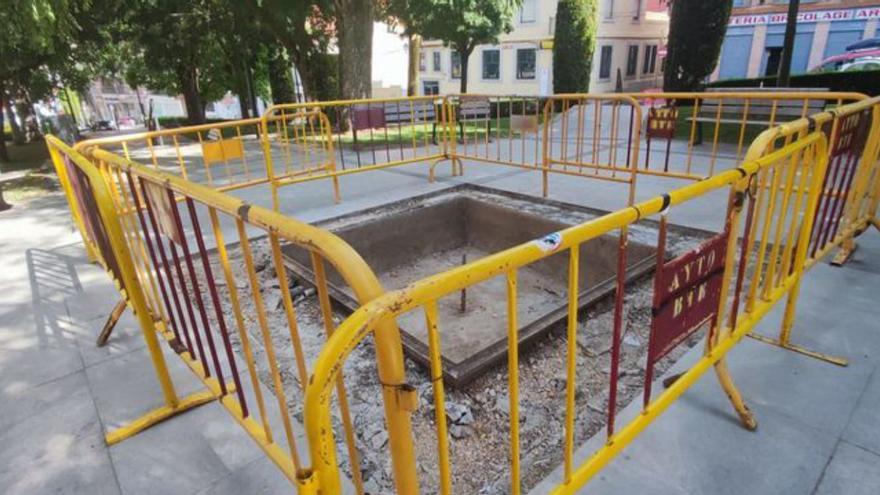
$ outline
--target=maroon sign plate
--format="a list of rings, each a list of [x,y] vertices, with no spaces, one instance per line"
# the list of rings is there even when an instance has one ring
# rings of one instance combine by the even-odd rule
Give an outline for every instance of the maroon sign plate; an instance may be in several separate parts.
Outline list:
[[[722,233],[705,242],[695,249],[658,267],[654,288],[656,305],[653,309],[653,315],[649,351],[649,364],[652,365],[667,354],[717,313],[723,276],[728,233]]]

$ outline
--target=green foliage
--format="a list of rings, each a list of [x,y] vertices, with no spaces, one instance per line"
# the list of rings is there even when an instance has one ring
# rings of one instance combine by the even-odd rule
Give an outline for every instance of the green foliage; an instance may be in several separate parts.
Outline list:
[[[880,95],[880,70],[868,70],[864,71],[811,73],[790,76],[790,86],[797,88],[826,88],[831,91],[850,92],[862,93],[871,96]],[[759,78],[743,79],[728,79],[711,83],[707,86],[719,88],[775,87],[777,76],[768,76]]]
[[[517,0],[399,0],[390,9],[404,24],[408,33],[420,35],[425,39],[437,39],[461,54],[462,68],[461,86],[462,92],[466,92],[467,78],[467,61],[474,48],[480,44],[497,44],[499,34],[511,32],[513,14],[521,2]]]
[[[668,42],[668,54],[665,60],[664,71],[664,90],[669,91],[698,91],[705,78],[711,74],[717,64],[732,7],[732,0],[675,0],[671,3],[670,24]]]
[[[554,93],[588,93],[592,59],[595,46],[597,0],[559,0],[557,6],[553,54],[553,71]]]

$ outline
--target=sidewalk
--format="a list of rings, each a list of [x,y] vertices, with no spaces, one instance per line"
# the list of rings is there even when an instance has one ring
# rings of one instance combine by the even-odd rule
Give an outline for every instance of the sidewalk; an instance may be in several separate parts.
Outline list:
[[[161,398],[138,327],[127,311],[106,348],[96,348],[93,341],[118,296],[104,272],[85,261],[79,236],[72,228],[64,197],[53,194],[0,214],[0,278],[5,293],[0,303],[0,493],[9,494],[200,494],[253,494],[292,493],[291,485],[220,405],[210,404],[169,420],[111,448],[104,445],[103,433],[159,405]],[[880,418],[880,373],[874,373],[880,356],[876,294],[880,284],[880,235],[872,231],[862,237],[855,261],[840,270],[823,264],[811,271],[805,283],[794,338],[801,345],[851,358],[850,368],[839,368],[749,340],[732,352],[730,369],[760,422],[755,434],[740,429],[713,376],[707,376],[671,408],[589,486],[585,493],[739,493],[762,494],[860,493],[852,483],[862,483],[865,488],[880,486]],[[503,167],[465,163],[465,177],[426,183],[426,166],[418,165],[342,178],[343,203],[333,206],[329,182],[321,181],[283,189],[284,209],[309,222],[468,181],[540,196],[540,174]],[[551,178],[551,193],[556,199],[607,209],[618,207],[622,196],[616,185],[562,176]],[[687,225],[714,229],[707,210],[712,198],[704,198],[676,211]],[[168,364],[180,395],[199,390],[201,385],[179,359],[168,353]],[[640,199],[677,186],[680,182],[647,178],[639,184]],[[238,193],[257,203],[269,204],[267,192],[256,188]],[[772,333],[779,325],[770,318],[760,328]]]

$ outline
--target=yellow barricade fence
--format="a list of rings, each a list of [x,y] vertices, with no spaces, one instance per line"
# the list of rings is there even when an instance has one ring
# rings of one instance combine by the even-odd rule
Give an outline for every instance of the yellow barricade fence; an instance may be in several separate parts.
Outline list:
[[[875,225],[880,188],[880,98],[876,97],[840,107],[771,129],[757,138],[748,150],[747,157],[756,157],[786,146],[815,130],[826,135],[829,141],[827,170],[823,178],[817,208],[814,214],[814,228],[807,242],[806,270],[811,267],[836,248],[841,248],[831,263],[839,266],[847,261],[856,248],[855,238],[871,226]],[[755,222],[749,236],[748,250],[759,260],[787,255],[783,248],[792,242],[778,227],[773,231],[769,217],[774,208],[786,208],[791,199],[783,193],[795,181],[794,177],[765,173],[760,177],[759,186],[770,191],[765,203],[756,204]],[[847,360],[798,346],[790,342],[793,320],[787,319],[776,339],[755,335],[760,340],[839,365],[847,365]],[[758,270],[758,276],[771,279],[781,275],[770,266],[763,272]],[[754,300],[759,289],[754,284],[749,291],[750,301]],[[756,238],[762,238],[763,242],[755,243]]]
[[[271,153],[266,153],[268,175],[274,176],[273,170],[283,164],[285,171],[295,170],[284,179],[272,181],[273,205],[278,208],[278,189],[282,186],[320,179],[330,178],[333,182],[335,198],[337,202],[341,199],[338,181],[339,176],[422,162],[432,163],[452,158],[448,151],[449,129],[444,101],[432,96],[384,99],[371,99],[274,105],[264,113],[262,125],[264,146],[268,151],[271,135],[287,152],[276,161]],[[296,130],[290,131],[286,123],[290,114],[304,111],[321,113],[330,127],[327,132],[322,132],[317,139],[311,138],[306,129],[300,131],[301,140],[297,139]],[[335,160],[337,167],[331,168],[309,166],[310,158],[307,144],[316,142]],[[453,161],[453,174],[459,173]]]
[[[108,442],[117,442],[181,411],[217,398],[303,493],[339,493],[343,484],[334,433],[341,432],[354,487],[362,494],[357,441],[342,376],[347,356],[372,335],[396,492],[452,491],[453,460],[449,449],[441,355],[443,336],[437,300],[498,276],[505,279],[507,298],[510,492],[524,488],[520,462],[519,402],[518,273],[549,257],[567,257],[568,322],[565,331],[565,411],[560,442],[564,474],[554,492],[574,493],[712,366],[746,427],[756,425],[727,372],[723,356],[783,298],[787,304],[778,345],[826,359],[789,343],[799,287],[804,272],[838,245],[851,254],[855,236],[877,222],[880,138],[880,99],[833,93],[778,95],[735,93],[706,96],[657,94],[644,114],[645,95],[561,95],[549,98],[455,96],[282,105],[270,108],[262,118],[205,126],[88,141],[72,149],[51,136],[46,141],[78,227],[91,255],[105,267],[141,324],[165,399],[165,406],[108,435]],[[373,271],[353,249],[335,235],[218,192],[268,183],[277,211],[280,186],[329,177],[339,200],[338,176],[421,162],[451,161],[453,175],[463,173],[462,159],[541,170],[546,192],[549,172],[598,178],[629,184],[629,207],[422,280],[400,291],[384,293]],[[604,417],[607,441],[586,463],[575,465],[573,453],[583,408],[576,408],[577,376],[576,341],[582,286],[580,252],[584,243],[602,236],[616,237],[618,250]],[[644,406],[637,418],[618,418],[623,321],[627,308],[625,277],[630,229],[656,215],[657,270],[643,380]],[[438,478],[436,486],[420,483],[411,420],[419,398],[407,383],[399,331],[393,318],[412,310],[423,311],[429,346]],[[641,147],[641,128],[669,131],[670,119],[691,100],[694,117],[716,97],[714,145],[701,169],[688,165],[698,157],[693,136],[686,142],[685,166],[654,168],[651,150]],[[741,100],[746,109],[736,130],[742,148],[750,113],[760,99],[770,99],[770,122],[780,118],[781,102],[800,101],[798,108],[811,110],[815,98],[831,109],[770,128],[755,139],[739,164],[739,148],[729,170],[719,173],[725,110]],[[727,209],[718,208],[718,234],[687,253],[666,248],[667,223],[676,208],[715,191],[728,191]],[[307,326],[292,303],[295,288],[285,269],[281,249],[288,245],[309,251],[320,310],[319,329],[329,338],[315,361],[300,339]],[[651,388],[654,366],[699,331],[707,333],[704,357],[667,389],[654,397]],[[159,335],[204,382],[208,390],[182,399],[175,394],[159,345]],[[649,173],[689,179],[711,176],[657,198],[634,204],[634,187],[645,162]],[[326,278],[326,261],[355,293],[362,307],[335,329]],[[200,166],[182,148],[187,134],[194,134]],[[291,415],[291,403],[305,408],[302,429]],[[308,461],[296,439],[304,433],[308,439]],[[271,332],[280,328],[286,336],[283,350]],[[290,377],[281,372],[283,358],[292,361]],[[245,126],[254,126],[257,138],[245,138]],[[694,279],[684,267],[700,266]],[[864,100],[841,106],[847,98]],[[152,166],[134,163],[139,156]]]
[[[765,130],[840,106],[867,98],[864,94],[815,90],[796,91],[769,89],[759,90],[744,88],[740,90],[729,90],[694,93],[676,93],[654,92],[629,94],[642,105],[645,119],[643,152],[639,159],[639,173],[684,179],[699,180],[712,175],[717,171],[737,166],[743,160],[751,142]]]
[[[363,304],[384,292],[373,272],[352,248],[332,234],[203,186],[131,161],[102,149],[89,149],[88,159],[50,135],[46,142],[73,209],[78,213],[84,238],[119,288],[124,301],[139,319],[165,399],[164,406],[106,435],[109,444],[121,441],[166,418],[216,398],[292,481],[301,463],[303,431],[292,414],[292,404],[302,405],[310,357],[304,350],[301,333],[312,331],[311,339],[328,337],[335,328],[325,275],[328,264],[344,280]],[[388,441],[404,455],[411,446],[407,412],[400,408],[404,372],[399,333],[392,321],[376,332],[375,349],[386,405],[385,416],[396,425]],[[281,246],[302,248],[310,253],[320,311],[317,323],[298,314],[293,302],[297,290],[305,288],[289,278],[282,257]],[[159,345],[161,336],[208,388],[184,399],[177,396]],[[357,448],[344,383],[341,376],[337,382],[339,416],[346,439],[355,488],[362,494]],[[283,374],[279,361],[285,359],[291,373]],[[265,386],[259,381],[262,375],[268,376]]]
[[[281,186],[321,179],[331,179],[335,201],[340,201],[339,176],[414,163],[430,163],[429,180],[433,180],[436,165],[450,160],[453,175],[463,174],[463,160],[541,171],[545,197],[549,174],[578,175],[630,184],[628,196],[632,198],[636,180],[632,172],[681,179],[698,180],[740,163],[750,142],[762,131],[837,106],[867,98],[860,94],[843,92],[754,90],[698,93],[647,93],[612,95],[558,95],[551,97],[476,94],[282,104],[270,107],[260,119],[248,119],[89,140],[77,145],[78,151],[96,147],[120,152],[125,156],[219,190],[230,190],[270,183],[274,207],[278,207],[278,191]]]
[[[791,318],[808,252],[807,245],[827,163],[826,140],[821,132],[812,132],[765,156],[686,187],[525,244],[520,245],[416,282],[402,290],[390,292],[361,307],[339,326],[316,361],[306,394],[305,421],[311,452],[312,467],[300,472],[300,485],[304,493],[339,493],[340,483],[329,412],[333,384],[348,355],[380,324],[411,310],[423,312],[430,347],[438,486],[420,486],[416,480],[397,481],[398,493],[452,492],[452,467],[440,352],[444,341],[443,322],[439,320],[438,301],[495,277],[504,277],[507,287],[506,321],[508,332],[509,457],[510,493],[521,493],[520,447],[518,327],[518,272],[550,256],[568,257],[568,316],[564,365],[565,399],[562,459],[565,471],[553,493],[574,493],[712,366],[746,427],[754,428],[756,423],[733,384],[723,358],[779,300],[787,299],[787,318]],[[578,324],[580,247],[590,240],[613,234],[625,240],[627,229],[648,218],[660,214],[652,323],[647,354],[643,412],[621,426],[617,415],[625,289],[626,248],[619,250],[609,374],[605,412],[606,442],[584,464],[574,464],[575,418],[587,411],[575,409],[575,393],[584,385],[577,380],[576,334],[590,330],[591,320],[586,320],[586,331]],[[666,262],[666,221],[680,205],[717,190],[729,190],[728,208],[719,219],[719,233],[694,249]],[[771,203],[772,232],[779,226],[788,241],[780,258],[766,260],[779,276],[761,277],[758,268],[741,249],[738,239],[752,230],[753,214],[742,223],[740,214],[758,202]],[[702,329],[707,333],[704,356],[665,391],[654,397],[650,388],[653,367],[682,341]],[[784,196],[791,198],[787,208],[766,199],[774,190],[757,186],[762,176],[769,174],[797,178],[785,184]],[[744,290],[754,284],[759,286],[755,295]],[[415,471],[416,458],[405,459]],[[484,437],[505,432],[483,432]]]

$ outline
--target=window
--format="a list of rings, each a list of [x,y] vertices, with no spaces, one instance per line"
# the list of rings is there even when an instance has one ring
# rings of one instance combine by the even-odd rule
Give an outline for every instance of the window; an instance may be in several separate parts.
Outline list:
[[[641,15],[641,0],[633,0],[633,17],[632,15],[633,20],[639,20]]]
[[[517,79],[535,79],[536,57],[536,49],[517,49]]]
[[[609,79],[611,74],[612,52],[612,45],[606,45],[601,47],[599,79]]]
[[[486,80],[496,80],[500,78],[500,51],[496,49],[488,49],[482,51],[482,78]]]
[[[432,55],[433,55],[433,71],[437,72],[441,71],[441,55],[440,51],[434,51]]]
[[[450,71],[452,79],[461,79],[461,60],[460,55],[457,51],[452,51],[450,59]]]
[[[748,0],[733,0],[733,7],[743,7],[748,6]]]
[[[655,72],[656,64],[657,49],[658,49],[657,45],[647,45],[645,48],[643,63],[642,74],[652,74]]]
[[[614,0],[607,0],[606,5],[606,9],[604,14],[604,18],[607,20],[613,19],[614,15]]]
[[[523,24],[530,23],[534,23],[537,18],[537,0],[523,0],[520,10],[519,17],[519,22]]]
[[[423,89],[423,95],[439,95],[439,81],[423,81],[422,85]]]
[[[639,49],[638,45],[630,45],[628,47],[626,69],[626,76],[633,76],[637,73],[637,69],[638,51]]]
[[[420,50],[419,55],[419,70],[420,72],[424,72],[426,71],[426,67],[425,52]]]

